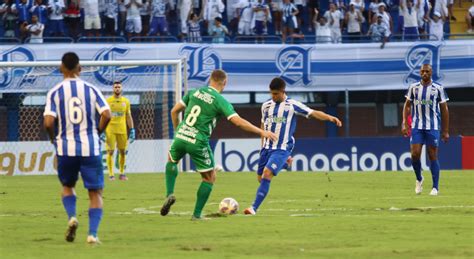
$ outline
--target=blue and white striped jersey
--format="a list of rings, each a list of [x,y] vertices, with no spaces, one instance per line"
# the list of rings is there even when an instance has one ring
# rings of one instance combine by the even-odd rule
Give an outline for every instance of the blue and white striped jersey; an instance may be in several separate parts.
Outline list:
[[[45,107],[44,116],[49,115],[57,118],[55,145],[58,156],[70,156],[74,157],[78,156],[87,157],[100,155],[100,147],[98,131],[98,123],[101,113],[106,110],[110,109],[102,93],[94,86],[78,78],[73,79],[66,79],[54,87],[48,92]]]
[[[440,84],[433,82],[428,86],[424,87],[421,82],[417,82],[410,85],[405,97],[412,102],[412,128],[427,130],[441,130],[441,120],[439,103],[447,102],[449,99],[444,89]]]
[[[297,120],[295,115],[301,115],[308,118],[313,110],[300,102],[287,97],[283,102],[277,103],[272,100],[270,100],[262,104],[261,110],[262,114],[262,122],[264,126],[264,130],[270,131],[274,133],[280,138],[275,142],[269,139],[264,139],[263,148],[268,149],[279,149],[286,150],[291,152],[294,146],[295,142],[293,135],[296,128],[296,122]]]
[[[289,4],[283,4],[282,10],[283,14],[283,20],[286,21],[287,19],[291,19],[293,17],[293,13],[298,10],[296,6],[292,3],[287,3]]]

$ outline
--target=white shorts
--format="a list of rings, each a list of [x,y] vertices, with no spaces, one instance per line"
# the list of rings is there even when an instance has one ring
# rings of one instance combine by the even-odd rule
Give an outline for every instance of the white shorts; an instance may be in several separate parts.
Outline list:
[[[95,29],[96,30],[100,30],[101,28],[101,21],[99,16],[95,17],[85,16],[84,19],[84,29],[87,30]]]
[[[130,33],[140,33],[142,30],[142,25],[141,18],[139,17],[132,18],[134,17],[130,18],[127,18],[126,23],[126,31]]]
[[[238,24],[238,34],[243,35],[251,35],[251,22],[242,21],[241,19]]]

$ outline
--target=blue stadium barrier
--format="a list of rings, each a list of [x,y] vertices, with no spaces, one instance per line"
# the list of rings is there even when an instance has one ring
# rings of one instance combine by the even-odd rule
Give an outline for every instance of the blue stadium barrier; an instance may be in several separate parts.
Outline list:
[[[214,42],[214,37],[212,36],[203,36],[202,38],[202,42],[200,43],[212,43],[221,44],[223,43],[218,43]],[[224,41],[224,43],[232,43],[232,39],[228,36],[225,36]]]
[[[233,42],[233,43],[242,44],[250,44],[254,43],[261,44],[278,44],[282,42],[282,38],[279,36],[273,35],[269,35],[259,36],[253,35],[255,36],[238,36],[234,37]]]
[[[445,34],[445,40],[474,40],[474,34],[471,34],[466,33],[462,34]]]
[[[101,36],[97,37],[80,37],[77,39],[77,43],[127,43],[127,39],[125,37],[113,36],[111,37],[107,36]]]
[[[423,34],[425,35],[417,34],[392,34],[390,37],[390,42],[406,42],[425,41],[437,41],[439,40],[437,36],[433,34]]]
[[[43,37],[43,43],[74,43],[74,39],[71,37]],[[25,39],[24,43],[30,43],[30,41],[31,37],[29,37]],[[35,44],[34,42],[33,44]]]
[[[130,43],[176,43],[180,42],[177,37],[171,36],[138,36],[134,37],[131,37],[129,40]]]
[[[12,37],[0,37],[0,44],[4,45],[17,44],[21,44],[21,42],[18,38]]]

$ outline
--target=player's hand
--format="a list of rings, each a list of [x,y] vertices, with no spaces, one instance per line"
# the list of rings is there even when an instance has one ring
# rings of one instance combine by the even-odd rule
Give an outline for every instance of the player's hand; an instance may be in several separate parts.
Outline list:
[[[262,132],[261,136],[265,138],[270,139],[273,141],[277,141],[278,140],[278,136],[274,133],[269,131],[262,131]]]
[[[135,130],[136,129],[132,128],[130,130],[129,138],[130,144],[134,142],[135,140],[135,136],[136,138],[135,134]]]
[[[100,136],[100,138],[101,142],[105,142],[106,140],[106,134],[104,133],[103,132]]]
[[[407,124],[406,126],[405,123],[402,123],[402,127],[401,132],[404,137],[409,137],[408,128]]]
[[[442,132],[442,136],[441,137],[443,142],[447,143],[449,138],[449,132]]]
[[[342,125],[342,122],[336,117],[331,117],[330,121],[334,123],[339,127],[343,126]]]

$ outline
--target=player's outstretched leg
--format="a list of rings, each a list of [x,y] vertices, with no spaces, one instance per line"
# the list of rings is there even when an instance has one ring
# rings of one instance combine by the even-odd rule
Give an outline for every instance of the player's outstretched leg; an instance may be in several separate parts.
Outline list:
[[[89,212],[89,231],[87,239],[87,243],[92,244],[96,244],[100,243],[97,235],[99,227],[103,212],[102,205],[103,207],[102,198],[102,189],[93,190],[95,189],[90,189],[89,192],[90,203]]]
[[[202,218],[201,214],[204,207],[212,191],[214,180],[215,182],[215,173],[212,169],[211,171],[201,173],[202,179],[203,180],[200,185],[197,192],[197,198],[193,215],[192,219],[198,219]]]
[[[267,195],[269,191],[271,180],[273,175],[272,171],[267,168],[265,168],[263,173],[263,177],[261,180],[260,185],[257,190],[256,197],[252,206],[244,210],[244,214],[251,215],[255,215],[257,210],[264,200]]]
[[[174,195],[173,196],[175,184],[178,173],[178,171],[177,164],[170,161],[168,161],[166,165],[165,179],[166,181],[166,191],[167,189],[166,197],[167,197],[161,209],[160,213],[162,216],[166,216],[169,212],[171,207],[176,201],[176,199]]]
[[[62,202],[65,209],[68,215],[68,227],[65,236],[66,241],[71,242],[75,241],[74,240],[76,235],[76,231],[78,227],[78,221],[76,217],[76,197],[74,193],[71,188],[67,187],[64,187],[72,190],[68,193],[72,193],[72,195],[63,196],[62,198]]]

